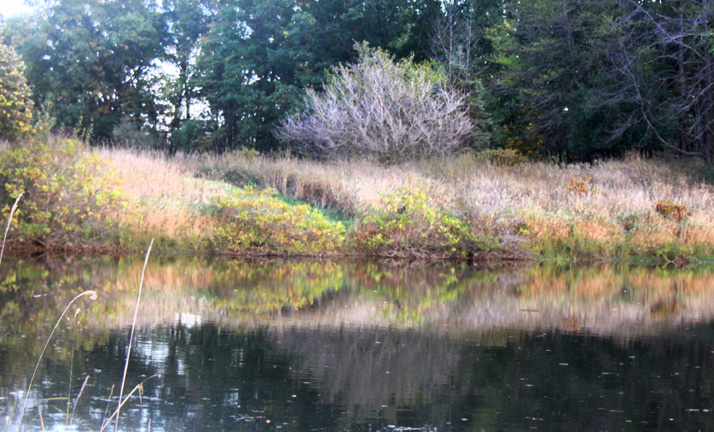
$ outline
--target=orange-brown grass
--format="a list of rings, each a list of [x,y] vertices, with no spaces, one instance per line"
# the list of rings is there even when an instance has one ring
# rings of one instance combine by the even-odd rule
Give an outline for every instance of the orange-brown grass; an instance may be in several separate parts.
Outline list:
[[[214,197],[230,190],[226,182],[241,186],[248,183],[274,188],[284,195],[360,220],[376,206],[382,205],[382,197],[401,188],[425,191],[433,203],[445,211],[465,220],[478,221],[505,244],[528,243],[533,251],[547,255],[603,257],[626,255],[659,255],[669,259],[674,256],[711,254],[714,250],[714,191],[710,185],[693,180],[690,161],[652,160],[632,155],[623,160],[561,166],[544,162],[530,162],[514,166],[495,164],[473,154],[387,166],[368,160],[324,162],[256,155],[250,152],[236,152],[218,156],[176,156],[170,158],[158,153],[103,148],[101,155],[112,160],[125,188],[134,196],[143,216],[139,224],[172,236],[184,233],[199,235],[211,222],[199,211],[200,205],[215,202]],[[681,205],[689,211],[680,221],[657,212],[656,202],[666,199]],[[574,182],[584,186],[575,189]]]
[[[426,176],[420,171],[400,166],[384,166],[368,160],[352,161],[319,162],[302,160],[289,157],[275,158],[260,156],[252,156],[246,157],[244,153],[238,152],[220,156],[206,157],[201,160],[201,171],[210,178],[221,179],[234,182],[240,185],[250,182],[275,189],[284,195],[302,200],[329,210],[336,210],[348,215],[364,213],[374,206],[380,204],[381,196],[401,188],[425,190],[437,201],[449,200],[451,196],[448,192],[449,185]]]
[[[230,189],[229,185],[197,178],[195,174],[195,159],[184,155],[170,157],[158,152],[111,148],[105,148],[97,150],[101,157],[113,162],[120,184],[130,195],[138,217],[135,221],[136,228],[168,237],[178,237],[185,235],[192,237],[200,236],[212,227],[212,219],[200,211],[201,206],[213,203],[217,196],[226,196]]]

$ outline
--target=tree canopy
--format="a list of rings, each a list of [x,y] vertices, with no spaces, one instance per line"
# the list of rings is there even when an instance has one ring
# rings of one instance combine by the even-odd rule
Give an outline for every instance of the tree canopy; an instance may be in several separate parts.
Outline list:
[[[0,24],[1,41],[16,50],[26,66],[24,73],[35,106],[54,118],[57,128],[64,128],[96,142],[121,138],[132,129],[152,137],[157,146],[173,150],[225,150],[249,146],[266,152],[281,149],[274,130],[290,116],[305,111],[308,91],[320,93],[337,66],[357,63],[356,43],[366,42],[389,53],[398,61],[409,58],[417,63],[428,61],[443,75],[450,90],[465,96],[475,138],[492,146],[516,149],[530,156],[570,161],[616,156],[632,149],[654,152],[667,151],[714,161],[714,81],[713,40],[714,0],[676,0],[665,2],[624,0],[356,0],[45,0],[37,2],[33,15],[9,19]]]

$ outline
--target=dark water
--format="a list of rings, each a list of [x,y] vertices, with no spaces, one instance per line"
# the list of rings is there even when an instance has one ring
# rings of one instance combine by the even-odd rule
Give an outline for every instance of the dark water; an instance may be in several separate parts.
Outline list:
[[[649,430],[714,430],[714,270],[706,267],[683,269],[629,265],[582,267],[543,265],[482,270],[471,266],[277,261],[243,262],[156,259],[148,267],[129,364],[124,395],[143,382],[120,412],[120,431],[353,430],[357,431],[454,430],[464,431],[557,430],[592,431]],[[84,297],[71,305],[49,345],[35,377],[20,430],[97,431],[116,408],[141,270],[142,260],[66,260],[4,260],[0,276],[0,430],[16,430],[31,375],[51,328],[70,300],[85,289],[98,291],[96,302]]]

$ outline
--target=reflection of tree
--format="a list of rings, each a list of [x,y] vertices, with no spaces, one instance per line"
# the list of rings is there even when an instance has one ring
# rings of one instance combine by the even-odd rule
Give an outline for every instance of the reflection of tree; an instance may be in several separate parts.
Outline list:
[[[437,336],[426,336],[413,332],[386,330],[362,331],[319,331],[307,332],[295,329],[274,330],[270,336],[279,352],[287,354],[298,359],[292,371],[293,379],[300,382],[310,381],[312,387],[320,393],[319,403],[340,406],[344,411],[342,425],[346,431],[357,424],[367,427],[368,423],[379,419],[391,424],[409,424],[421,426],[435,422],[442,424],[452,420],[448,407],[453,401],[453,389],[458,386],[457,367],[460,357],[459,347],[445,338]]]
[[[181,325],[148,329],[139,332],[129,369],[131,384],[159,371],[164,378],[146,383],[144,398],[131,400],[121,421],[126,427],[147,430],[148,418],[156,431],[205,430],[274,430],[278,424],[285,430],[387,430],[389,425],[437,430],[528,430],[532,428],[554,430],[707,430],[710,418],[708,412],[714,399],[714,371],[711,367],[714,335],[710,326],[701,326],[671,337],[637,340],[624,345],[612,338],[588,337],[563,333],[537,334],[497,331],[457,340],[411,331],[376,329],[330,329],[315,331],[258,328],[247,332],[233,332],[211,325],[190,328]],[[78,421],[98,429],[111,387],[121,376],[128,335],[112,331],[103,345],[88,349],[78,348],[73,392],[75,396],[85,374],[91,375],[89,388],[77,410]],[[54,358],[42,370],[36,397],[65,396],[67,387],[67,362]],[[13,383],[24,373],[1,362],[0,373]],[[63,406],[46,400],[43,412],[52,412],[50,405]],[[56,424],[63,424],[64,417],[55,415]],[[485,343],[496,340],[498,347]]]
[[[465,405],[454,409],[470,413],[469,422],[493,430],[527,430],[532,427],[554,430],[706,430],[710,416],[707,412],[714,396],[712,369],[705,366],[712,361],[711,347],[714,342],[709,328],[699,328],[699,333],[691,336],[677,336],[654,340],[642,340],[623,345],[610,338],[585,337],[567,334],[535,335],[512,334],[507,345],[497,349],[480,347],[475,344],[462,350],[461,394],[471,396],[460,399]]]

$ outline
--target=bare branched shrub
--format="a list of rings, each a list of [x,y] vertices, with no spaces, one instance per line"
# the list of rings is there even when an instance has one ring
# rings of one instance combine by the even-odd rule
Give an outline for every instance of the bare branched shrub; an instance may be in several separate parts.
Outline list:
[[[384,163],[394,163],[417,158],[450,154],[462,148],[472,127],[465,105],[465,96],[439,86],[441,76],[427,65],[416,65],[410,60],[395,61],[390,55],[380,49],[370,49],[365,43],[356,46],[360,54],[358,63],[333,69],[331,80],[326,84],[323,92],[308,90],[307,101],[308,113],[287,119],[277,131],[278,137],[284,142],[298,147],[311,156],[321,158],[364,156],[373,157]]]

